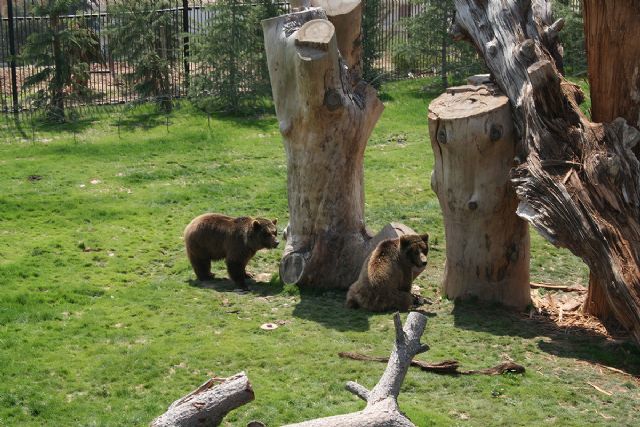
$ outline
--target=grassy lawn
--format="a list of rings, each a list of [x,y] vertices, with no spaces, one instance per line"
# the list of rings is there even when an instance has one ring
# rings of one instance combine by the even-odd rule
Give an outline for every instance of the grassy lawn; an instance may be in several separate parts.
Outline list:
[[[59,129],[20,130],[4,120],[0,153],[0,425],[101,426],[144,425],[167,409],[168,405],[213,375],[226,376],[245,370],[253,384],[257,400],[229,414],[224,425],[240,426],[255,418],[270,426],[361,409],[363,403],[343,389],[346,381],[355,380],[370,388],[377,382],[385,365],[338,359],[339,351],[357,351],[372,355],[388,355],[393,341],[393,322],[390,314],[372,315],[343,308],[344,293],[309,294],[281,285],[275,276],[282,249],[259,252],[248,267],[261,278],[247,295],[234,294],[231,283],[221,280],[206,288],[197,285],[184,253],[181,233],[191,218],[206,211],[280,218],[278,225],[287,223],[285,156],[274,115],[255,119],[215,118],[210,119],[184,105],[168,117],[152,115],[146,106]],[[640,375],[640,354],[634,347],[570,328],[562,330],[520,314],[468,303],[456,305],[439,297],[438,286],[443,274],[445,242],[440,208],[429,184],[433,160],[426,124],[426,105],[438,93],[423,90],[426,80],[412,80],[385,85],[381,94],[387,106],[365,153],[367,226],[376,231],[389,221],[400,221],[431,236],[430,266],[415,282],[435,301],[423,340],[432,347],[421,359],[433,361],[456,357],[467,369],[490,367],[509,357],[527,368],[525,375],[451,377],[410,370],[401,392],[400,407],[419,426],[572,425],[634,425],[640,413],[640,381],[598,366],[597,362]],[[532,232],[532,281],[586,284],[587,272],[581,262],[568,252],[550,246]],[[261,323],[281,321],[275,331],[260,330]],[[213,267],[217,277],[227,277],[222,262]],[[612,394],[601,393],[591,383]]]

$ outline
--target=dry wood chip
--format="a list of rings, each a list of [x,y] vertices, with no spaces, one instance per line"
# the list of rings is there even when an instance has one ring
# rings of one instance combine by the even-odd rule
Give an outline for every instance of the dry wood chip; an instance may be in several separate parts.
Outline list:
[[[594,384],[590,382],[587,382],[587,384],[591,386],[598,391],[608,396],[612,396],[612,393],[605,390]]]

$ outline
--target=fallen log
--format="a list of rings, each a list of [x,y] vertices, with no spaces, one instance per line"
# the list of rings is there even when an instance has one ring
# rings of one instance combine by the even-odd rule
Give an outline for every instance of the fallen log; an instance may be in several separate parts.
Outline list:
[[[248,378],[243,371],[231,377],[225,378],[212,378],[190,393],[172,403],[164,414],[155,419],[149,426],[153,427],[186,427],[207,425],[216,427],[230,411],[254,400],[254,393]]]
[[[538,283],[532,282],[529,284],[531,289],[542,289],[558,291],[567,292],[573,292],[582,293],[587,292],[587,288],[581,286],[561,285],[556,285],[544,283]]]
[[[417,354],[427,351],[428,346],[419,342],[425,328],[427,319],[422,313],[412,312],[408,314],[404,329],[402,325],[399,313],[394,314],[394,320],[396,335],[395,344],[384,373],[374,388],[370,391],[361,385],[354,382],[347,383],[346,389],[367,402],[367,406],[362,411],[341,415],[311,420],[291,425],[287,427],[332,427],[336,426],[349,427],[363,427],[415,426],[399,409],[397,401],[400,389],[413,357]]]
[[[525,367],[510,361],[503,362],[494,367],[477,370],[460,370],[460,363],[455,360],[447,360],[435,363],[430,363],[413,359],[410,364],[419,368],[424,371],[440,374],[457,375],[470,375],[474,374],[493,375],[500,375],[508,372],[513,373],[525,373]],[[389,358],[381,357],[377,357],[369,356],[354,352],[339,352],[339,357],[355,360],[364,361],[387,362]]]

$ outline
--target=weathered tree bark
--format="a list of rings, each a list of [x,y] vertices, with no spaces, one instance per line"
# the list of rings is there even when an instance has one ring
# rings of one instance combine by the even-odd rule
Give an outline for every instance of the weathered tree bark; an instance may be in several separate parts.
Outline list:
[[[287,156],[288,172],[288,198],[290,221],[286,231],[287,242],[280,267],[280,274],[283,282],[325,288],[348,288],[356,279],[365,258],[382,238],[393,238],[408,231],[402,226],[389,225],[378,238],[372,238],[364,223],[363,159],[366,143],[383,109],[374,89],[360,79],[359,59],[360,27],[360,1],[323,0],[330,12],[331,23],[323,9],[298,7],[301,11],[263,21],[265,45],[275,106]],[[340,53],[339,46],[346,51]]]
[[[493,84],[471,85],[450,88],[429,105],[429,132],[435,159],[431,185],[438,198],[444,217],[446,243],[446,258],[443,293],[452,300],[476,297],[482,300],[496,302],[518,309],[524,309],[531,301],[529,282],[529,261],[530,257],[528,224],[516,215],[518,200],[509,178],[516,147],[509,101]]]
[[[551,22],[549,1],[543,0],[455,0],[457,15],[451,33],[459,39],[466,38],[472,41],[482,54],[497,83],[511,102],[516,123],[522,135],[522,155],[518,156],[522,163],[511,172],[519,199],[518,215],[528,220],[549,242],[567,248],[586,262],[595,280],[606,285],[603,290],[617,320],[632,333],[635,340],[640,342],[640,164],[632,150],[640,139],[640,133],[620,118],[606,124],[592,123],[582,114],[578,106],[582,99],[580,90],[561,76],[555,64],[553,54],[557,50],[557,32],[562,26],[562,21]]]
[[[253,400],[255,395],[246,374],[242,372],[226,379],[212,378],[192,392],[171,404],[166,412],[151,423],[150,427],[181,427],[204,426],[215,426],[219,425],[228,412]]]
[[[632,126],[640,129],[640,0],[611,1],[591,0],[583,0],[583,13],[591,98],[591,113],[593,122],[610,122],[619,117],[623,117]]]
[[[616,1],[583,0],[583,7],[585,38],[588,63],[591,98],[591,117],[594,122],[610,122],[619,117],[623,117],[632,126],[640,129],[640,0]],[[613,313],[603,288],[607,286],[591,274],[584,311],[603,319],[611,318]],[[636,156],[640,153],[640,144],[633,148]]]
[[[388,362],[387,367],[377,385],[370,391],[361,385],[353,382],[348,382],[345,388],[367,402],[367,406],[361,411],[353,413],[312,420],[287,426],[288,427],[333,427],[337,426],[346,427],[390,427],[415,426],[399,409],[397,401],[402,383],[414,356],[428,350],[428,346],[419,342],[425,328],[427,319],[423,314],[416,312],[410,312],[403,329],[398,312],[393,316],[396,330],[396,338],[394,347]]]

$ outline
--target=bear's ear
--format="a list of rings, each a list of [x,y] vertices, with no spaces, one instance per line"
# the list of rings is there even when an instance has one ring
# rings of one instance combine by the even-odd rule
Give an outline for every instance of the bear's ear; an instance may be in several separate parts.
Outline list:
[[[429,235],[426,233],[420,236],[423,241],[423,242],[428,244],[429,239]]]
[[[273,223],[273,225],[277,225],[277,223],[278,219],[276,218],[272,221]]]
[[[400,237],[400,245],[401,249],[404,249],[411,245],[411,239],[410,239],[406,237],[408,236],[404,235]]]
[[[254,230],[256,230],[260,228],[261,226],[260,222],[256,220],[253,220],[252,226]]]

